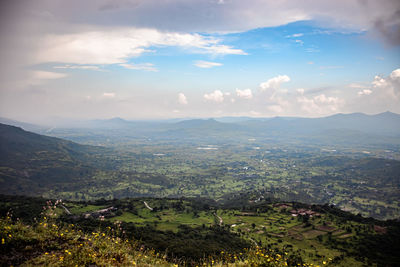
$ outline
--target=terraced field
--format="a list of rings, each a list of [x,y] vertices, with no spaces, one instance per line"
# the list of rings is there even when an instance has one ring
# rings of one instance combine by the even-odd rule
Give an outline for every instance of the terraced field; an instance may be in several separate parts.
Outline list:
[[[99,210],[109,207],[118,207],[112,212],[104,212],[104,220],[114,223],[121,222],[135,225],[135,227],[152,227],[154,231],[171,232],[179,235],[183,226],[193,229],[208,229],[212,227],[219,226],[236,235],[253,245],[264,246],[291,254],[300,256],[308,262],[313,262],[317,264],[323,259],[336,262],[336,266],[353,266],[362,265],[356,257],[350,255],[341,249],[344,244],[357,244],[360,233],[375,235],[379,235],[372,225],[342,218],[337,216],[332,213],[324,211],[318,206],[300,206],[296,203],[269,203],[248,204],[251,206],[244,208],[225,208],[217,206],[199,205],[190,200],[174,199],[129,199],[110,202],[106,205],[91,205],[78,204],[71,202],[66,204],[76,216],[84,215],[91,211],[94,219],[99,219],[95,207]]]

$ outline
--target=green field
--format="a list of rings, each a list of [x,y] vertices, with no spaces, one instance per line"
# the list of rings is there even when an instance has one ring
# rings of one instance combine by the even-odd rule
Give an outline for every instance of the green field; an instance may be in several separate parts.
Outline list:
[[[307,263],[321,264],[321,260],[335,262],[335,266],[361,266],[369,261],[368,256],[362,261],[353,250],[362,245],[361,238],[380,236],[380,233],[374,231],[374,224],[367,223],[366,219],[358,220],[356,216],[351,217],[346,213],[341,212],[341,216],[337,215],[338,210],[323,206],[311,206],[295,203],[270,203],[263,201],[252,203],[248,201],[246,207],[227,208],[211,205],[203,205],[195,201],[179,199],[153,199],[145,198],[108,201],[108,205],[98,205],[98,210],[108,206],[119,207],[115,211],[105,214],[105,222],[121,222],[133,225],[139,229],[154,229],[153,235],[170,232],[179,236],[184,226],[197,231],[201,229],[210,229],[217,226],[239,236],[251,245],[264,246],[273,250],[284,251],[290,255],[301,257]],[[80,204],[68,202],[66,204],[75,215],[84,215],[89,209],[94,212],[95,204],[87,205],[86,209]],[[303,211],[314,214],[303,216],[299,214],[295,216],[296,212]],[[148,205],[152,210],[145,206],[144,200]],[[97,218],[95,214],[93,219]],[[140,234],[136,236],[140,238]]]

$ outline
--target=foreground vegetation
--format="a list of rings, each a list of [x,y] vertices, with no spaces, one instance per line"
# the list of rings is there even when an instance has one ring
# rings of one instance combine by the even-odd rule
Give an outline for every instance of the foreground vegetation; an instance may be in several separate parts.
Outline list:
[[[137,242],[119,237],[121,228],[117,227],[113,228],[107,226],[108,230],[88,233],[83,232],[73,224],[64,224],[60,226],[53,220],[45,216],[33,226],[27,225],[19,221],[14,221],[8,216],[0,220],[1,252],[0,261],[1,265],[42,266],[165,266],[183,266],[196,264],[206,266],[315,266],[311,264],[305,264],[298,260],[287,257],[287,253],[280,254],[275,251],[268,250],[257,247],[249,249],[237,254],[232,254],[221,251],[221,255],[200,259],[197,263],[176,259],[166,261],[167,257],[150,249],[146,249]]]
[[[395,221],[379,221],[352,215],[330,206],[311,206],[298,203],[238,200],[221,206],[210,200],[197,201],[188,199],[143,199],[99,200],[95,202],[47,202],[42,199],[21,197],[1,196],[0,211],[2,216],[0,233],[2,240],[1,265],[35,265],[86,266],[93,264],[98,266],[117,265],[148,265],[171,266],[198,265],[217,266],[221,265],[244,266],[302,266],[397,266],[400,262],[398,255],[400,234],[400,223]],[[10,216],[10,210],[14,216],[14,220]]]

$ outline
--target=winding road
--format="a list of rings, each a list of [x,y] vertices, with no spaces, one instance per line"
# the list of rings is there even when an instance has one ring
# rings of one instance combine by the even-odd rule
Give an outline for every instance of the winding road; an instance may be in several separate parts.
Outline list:
[[[143,201],[143,202],[146,207],[147,208],[152,211],[153,211],[153,208],[150,207],[146,201]]]
[[[64,209],[68,215],[71,215],[71,213],[65,206],[61,204],[60,206],[63,208],[64,208]]]
[[[223,219],[215,213],[214,214],[219,220],[219,226],[222,226],[223,222]]]

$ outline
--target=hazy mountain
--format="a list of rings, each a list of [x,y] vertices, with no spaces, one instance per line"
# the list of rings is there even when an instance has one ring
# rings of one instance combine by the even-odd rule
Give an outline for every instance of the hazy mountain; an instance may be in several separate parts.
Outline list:
[[[157,121],[131,121],[118,118],[103,120],[96,120],[82,121],[74,126],[55,128],[49,129],[23,123],[12,121],[12,125],[20,125],[38,133],[51,135],[79,142],[87,143],[94,138],[101,144],[118,142],[138,138],[145,138],[173,140],[178,142],[187,140],[194,141],[223,141],[246,140],[250,137],[261,141],[298,142],[321,144],[400,144],[400,115],[389,112],[372,115],[367,115],[362,113],[338,114],[326,117],[316,118],[283,117],[263,118],[249,118],[245,117],[235,118],[231,117],[212,119],[167,120]]]
[[[0,123],[15,126],[20,127],[24,129],[24,130],[36,132],[37,131],[42,131],[49,128],[46,126],[38,125],[30,123],[22,122],[10,119],[0,117]]]

